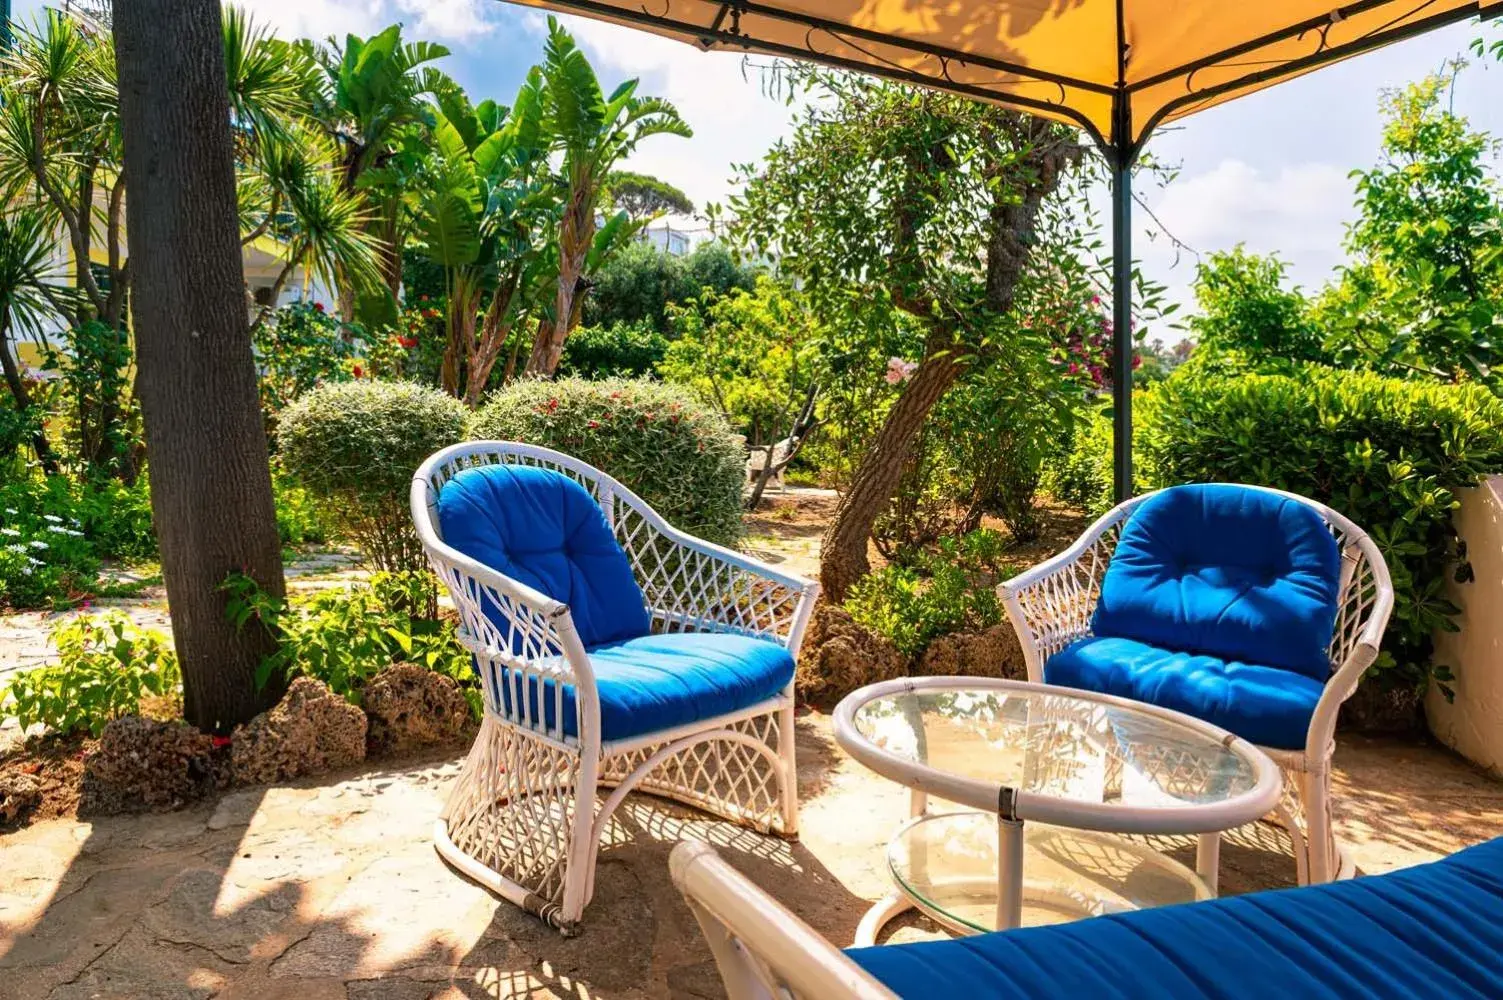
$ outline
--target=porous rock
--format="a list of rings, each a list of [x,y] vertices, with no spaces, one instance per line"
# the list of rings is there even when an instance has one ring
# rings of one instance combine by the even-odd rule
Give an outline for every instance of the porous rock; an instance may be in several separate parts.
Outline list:
[[[40,803],[42,794],[40,782],[34,776],[17,772],[0,773],[0,826],[18,823]]]
[[[1026,679],[1026,667],[1020,643],[1011,624],[1004,623],[979,632],[958,632],[940,636],[931,641],[919,658],[914,673],[924,676],[998,677],[1012,679]]]
[[[471,720],[469,705],[460,686],[454,679],[412,663],[398,663],[380,672],[366,686],[362,695],[362,704],[368,719],[367,745],[372,750],[393,751],[454,741],[463,735]]]
[[[85,759],[79,802],[80,815],[105,815],[174,809],[206,797],[228,784],[224,754],[215,747],[213,739],[185,722],[153,720],[136,716],[127,716],[110,722],[102,732],[97,749]]]
[[[858,687],[902,676],[907,672],[907,659],[892,643],[855,622],[847,611],[837,606],[820,605],[815,612],[804,641],[797,671],[797,688],[801,697],[811,704],[827,707]]]
[[[323,682],[304,676],[295,679],[280,703],[234,731],[232,759],[234,783],[242,785],[263,784],[321,773],[361,761],[365,758],[367,723],[364,711],[332,692]]]

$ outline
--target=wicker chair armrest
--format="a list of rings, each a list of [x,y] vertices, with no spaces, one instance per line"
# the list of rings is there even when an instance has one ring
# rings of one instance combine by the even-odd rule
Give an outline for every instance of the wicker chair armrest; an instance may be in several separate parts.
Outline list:
[[[730,631],[773,639],[796,653],[820,588],[818,583],[777,569],[760,560],[684,533],[665,524],[657,527],[660,537],[676,549],[672,556],[658,564],[661,570],[640,581],[651,612],[669,631]]]

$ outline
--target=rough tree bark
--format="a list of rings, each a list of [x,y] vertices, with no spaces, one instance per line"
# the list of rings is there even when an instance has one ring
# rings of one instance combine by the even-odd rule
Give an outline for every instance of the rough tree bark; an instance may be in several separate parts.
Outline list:
[[[594,198],[576,192],[561,221],[559,236],[559,270],[556,302],[552,321],[539,324],[526,370],[529,375],[552,377],[560,362],[566,338],[578,322],[583,302],[585,262],[595,235]]]
[[[843,600],[851,587],[870,570],[867,549],[874,523],[890,502],[914,442],[930,411],[964,370],[964,343],[955,336],[962,324],[957,316],[947,330],[937,320],[927,339],[925,354],[858,466],[848,491],[841,497],[834,520],[822,541],[820,574],[824,599],[834,602]],[[1049,140],[1053,126],[1041,120],[1015,114],[1012,126],[1028,151],[1016,161],[1000,156],[990,168],[998,178],[988,216],[989,236],[986,250],[984,307],[992,315],[1004,315],[1011,309],[1016,285],[1026,265],[1041,204],[1054,190],[1064,167],[1080,155],[1075,143]],[[912,247],[912,222],[900,212],[896,221],[901,245]],[[902,304],[907,292],[894,289],[894,300]],[[1004,172],[1014,175],[1006,180],[999,175]]]
[[[276,682],[258,692],[254,680],[255,669],[276,642],[264,629],[238,630],[226,620],[220,586],[230,573],[242,570],[275,597],[285,593],[269,468],[243,293],[228,101],[218,0],[133,0],[116,6],[114,26],[129,207],[128,245],[136,284],[131,300],[138,347],[138,383],[150,462],[153,511],[184,687],[184,716],[202,730],[223,733],[274,703],[281,693]]]

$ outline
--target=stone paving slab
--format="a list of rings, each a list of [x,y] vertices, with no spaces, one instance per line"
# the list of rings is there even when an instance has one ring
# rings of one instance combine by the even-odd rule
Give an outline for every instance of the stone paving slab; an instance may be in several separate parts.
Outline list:
[[[829,716],[812,713],[800,717],[801,840],[768,838],[657,800],[634,797],[622,808],[622,838],[602,852],[597,891],[580,938],[565,940],[533,918],[457,876],[440,861],[428,840],[447,787],[458,770],[458,757],[355,771],[315,783],[236,791],[215,803],[168,815],[41,823],[0,838],[0,991],[7,1000],[70,1000],[74,998],[370,1000],[717,997],[721,986],[697,927],[668,880],[666,855],[680,838],[703,839],[837,944],[848,943],[866,906],[888,889],[882,847],[906,813],[907,794],[844,757],[833,745]],[[1503,830],[1503,785],[1434,748],[1350,738],[1337,752],[1339,829],[1362,871],[1377,872],[1438,857]],[[1235,892],[1292,881],[1290,859],[1230,845],[1224,851],[1223,890]],[[908,919],[894,933],[896,941],[935,935],[923,920]]]

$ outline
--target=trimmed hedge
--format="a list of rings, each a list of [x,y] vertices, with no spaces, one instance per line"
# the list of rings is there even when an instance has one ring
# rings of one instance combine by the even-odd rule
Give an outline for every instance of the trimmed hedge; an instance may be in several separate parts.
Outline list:
[[[1458,503],[1453,490],[1475,484],[1480,476],[1503,469],[1503,401],[1478,386],[1402,380],[1311,365],[1287,375],[1247,374],[1232,378],[1180,372],[1155,389],[1137,440],[1139,460],[1155,485],[1197,481],[1229,481],[1274,486],[1316,499],[1347,515],[1371,535],[1389,563],[1397,602],[1375,672],[1384,684],[1421,686],[1430,676],[1433,630],[1454,628],[1456,609],[1444,596],[1445,579],[1458,568],[1452,513]],[[1434,669],[1442,684],[1450,677],[1443,665]]]
[[[289,473],[324,502],[337,529],[355,542],[378,570],[425,570],[427,563],[411,523],[408,496],[413,473],[431,453],[462,440],[469,414],[461,402],[439,390],[402,382],[358,381],[324,384],[301,396],[280,415],[277,433],[281,461]]]
[[[740,537],[745,458],[741,444],[720,414],[701,404],[680,387],[645,379],[611,379],[596,381],[568,378],[553,381],[525,380],[498,390],[474,416],[468,437],[475,440],[509,440],[539,445],[561,451],[601,469],[630,488],[677,528],[711,541],[732,545]]]

